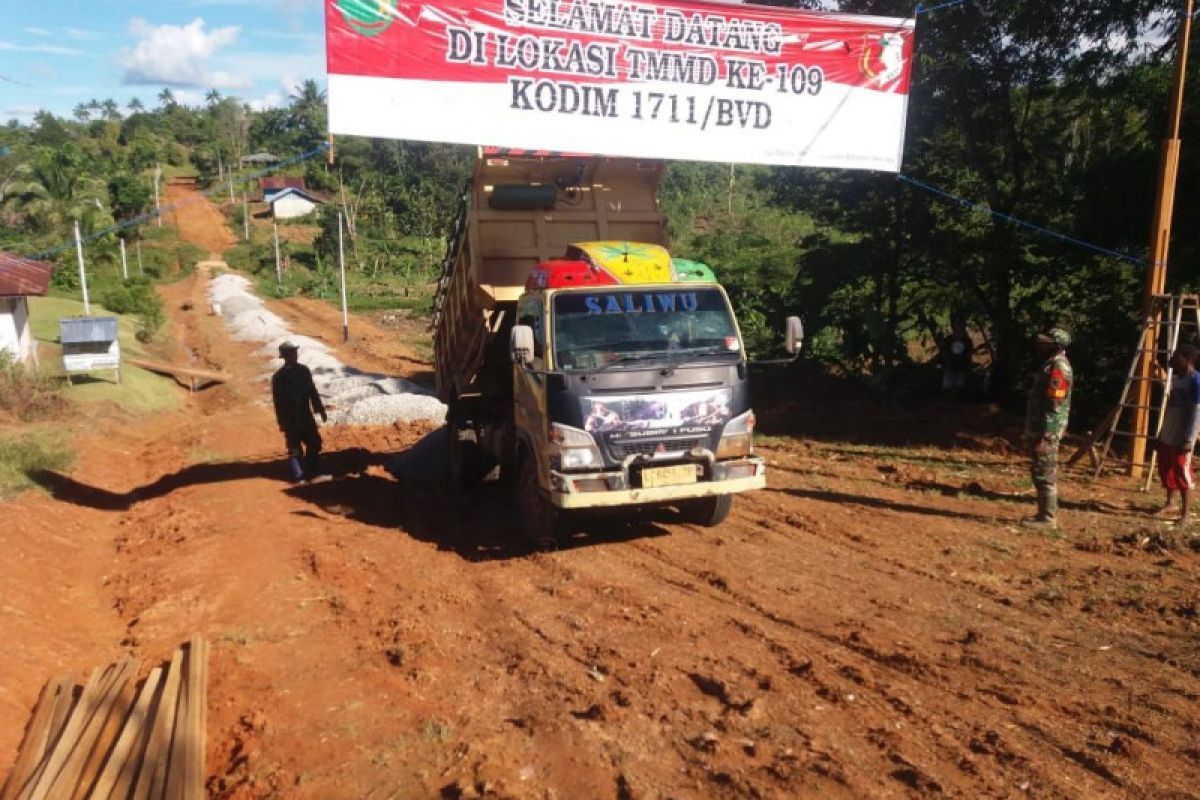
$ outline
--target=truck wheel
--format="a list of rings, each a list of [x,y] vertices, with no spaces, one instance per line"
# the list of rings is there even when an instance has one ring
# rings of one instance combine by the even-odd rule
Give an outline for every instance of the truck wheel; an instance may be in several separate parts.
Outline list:
[[[721,494],[688,501],[679,507],[686,521],[700,526],[711,527],[717,526],[727,518],[731,510],[734,496],[730,494]]]
[[[525,539],[540,547],[556,547],[560,524],[560,513],[549,501],[540,487],[536,465],[532,456],[524,455],[519,462],[516,486],[516,501],[519,518],[517,524]]]

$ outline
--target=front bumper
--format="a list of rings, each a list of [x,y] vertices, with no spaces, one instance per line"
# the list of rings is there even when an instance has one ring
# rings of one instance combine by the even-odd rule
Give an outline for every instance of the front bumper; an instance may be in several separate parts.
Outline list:
[[[554,506],[564,509],[611,507],[669,503],[680,500],[735,493],[764,488],[766,484],[765,461],[757,456],[713,463],[711,467],[712,478],[691,483],[649,488],[631,488],[630,469],[628,464],[618,471],[575,473],[551,472],[552,490],[549,497]]]

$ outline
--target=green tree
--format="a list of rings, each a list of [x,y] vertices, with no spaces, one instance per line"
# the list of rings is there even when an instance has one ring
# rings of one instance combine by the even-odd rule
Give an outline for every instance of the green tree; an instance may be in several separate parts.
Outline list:
[[[91,174],[82,155],[77,147],[69,145],[54,149],[42,148],[33,159],[20,169],[19,178],[10,188],[10,202],[35,231],[53,233],[65,236],[70,229],[73,220],[79,220],[87,227],[109,220],[103,203],[107,198],[104,185]]]

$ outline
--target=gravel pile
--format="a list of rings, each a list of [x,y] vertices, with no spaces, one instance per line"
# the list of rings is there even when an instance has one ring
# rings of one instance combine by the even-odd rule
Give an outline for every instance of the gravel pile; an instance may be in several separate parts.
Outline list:
[[[445,419],[446,407],[421,386],[397,377],[365,372],[344,365],[327,345],[313,338],[292,333],[283,319],[268,310],[263,302],[253,294],[250,282],[239,275],[223,274],[210,281],[209,296],[214,310],[221,315],[235,340],[264,343],[255,354],[269,359],[270,370],[261,377],[265,380],[284,363],[278,356],[278,345],[287,340],[298,345],[300,361],[310,368],[319,393],[326,405],[330,407],[328,424],[357,425],[377,425],[403,421],[429,420],[439,422]]]

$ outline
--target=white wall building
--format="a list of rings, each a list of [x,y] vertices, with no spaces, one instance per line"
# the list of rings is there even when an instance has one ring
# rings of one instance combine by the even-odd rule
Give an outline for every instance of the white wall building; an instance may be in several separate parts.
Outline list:
[[[36,344],[30,330],[28,296],[45,296],[48,287],[53,265],[28,259],[0,250],[0,350],[4,351],[19,362],[37,361]]]
[[[277,219],[290,219],[304,216],[311,213],[322,201],[302,190],[294,188],[286,188],[273,195],[269,200],[273,216]]]
[[[29,309],[26,296],[0,297],[0,351],[5,351],[18,362],[25,362],[35,358],[35,344],[29,328]]]

